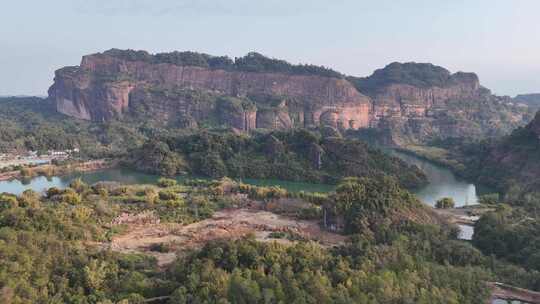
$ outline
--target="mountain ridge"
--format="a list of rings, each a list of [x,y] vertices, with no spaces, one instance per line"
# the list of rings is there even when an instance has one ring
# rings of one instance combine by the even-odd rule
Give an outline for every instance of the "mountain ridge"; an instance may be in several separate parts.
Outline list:
[[[113,49],[105,52],[84,56],[80,66],[56,70],[54,83],[49,90],[49,96],[56,101],[58,111],[67,115],[86,120],[103,121],[119,118],[151,118],[164,124],[197,127],[204,125],[225,125],[244,132],[259,129],[290,129],[296,127],[310,127],[327,126],[342,130],[374,129],[390,130],[383,135],[396,145],[408,141],[424,141],[439,137],[474,137],[499,135],[525,123],[527,119],[524,109],[511,105],[511,100],[493,95],[480,85],[477,74],[460,72],[452,74],[444,68],[424,63],[393,63],[365,78],[347,77],[328,68],[309,65],[293,65],[282,60],[269,58],[254,52],[234,60],[229,58],[191,52],[175,52],[152,55],[144,51]],[[218,107],[223,99],[237,98],[252,106],[245,109],[237,106]],[[228,100],[232,104],[240,102]]]

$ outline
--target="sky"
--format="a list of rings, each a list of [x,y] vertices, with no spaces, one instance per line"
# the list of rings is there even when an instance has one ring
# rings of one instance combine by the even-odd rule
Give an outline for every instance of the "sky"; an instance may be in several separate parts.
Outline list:
[[[540,0],[382,0],[374,1],[352,0],[44,0],[0,0],[0,95],[45,95],[53,80],[55,70],[64,66],[78,65],[83,55],[99,52],[112,48],[142,49],[154,52],[191,50],[215,55],[242,56],[251,51],[297,63],[308,63],[327,66],[348,75],[366,76],[392,62],[430,62],[454,71],[477,72],[483,85],[500,95],[540,92]]]

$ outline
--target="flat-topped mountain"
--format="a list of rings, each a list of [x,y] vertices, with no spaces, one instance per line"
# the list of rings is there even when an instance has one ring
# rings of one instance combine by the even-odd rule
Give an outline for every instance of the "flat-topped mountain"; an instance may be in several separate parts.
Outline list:
[[[478,76],[473,73],[458,72],[453,74],[444,68],[427,63],[399,63],[395,62],[388,65],[384,68],[375,71],[371,76],[363,78],[349,77],[358,89],[370,97],[373,105],[371,116],[371,125],[385,131],[394,143],[418,142],[437,138],[454,137],[460,137],[479,138],[487,136],[498,136],[509,132],[514,128],[522,125],[532,118],[525,108],[513,104],[512,99],[508,97],[495,96],[487,89],[481,86]]]
[[[169,126],[192,127],[223,125],[244,131],[256,129],[289,129],[295,127],[330,126],[340,130],[372,128],[383,130],[392,142],[423,141],[440,137],[457,136],[476,137],[498,135],[524,123],[526,117],[524,109],[512,105],[503,98],[494,96],[479,84],[478,76],[471,73],[451,73],[443,68],[429,64],[407,63],[393,63],[366,78],[347,77],[330,69],[309,65],[293,65],[281,60],[268,58],[254,52],[235,60],[191,52],[162,53],[153,55],[143,51],[113,50],[83,57],[80,66],[63,68],[55,72],[55,81],[48,94],[56,103],[58,112],[85,120],[104,121],[113,119],[140,120],[150,119]]]
[[[180,122],[190,126],[199,124],[203,121],[219,122],[246,131],[256,128],[290,128],[296,125],[318,125],[321,118],[336,114],[344,128],[368,127],[370,101],[337,73],[325,69],[308,66],[293,66],[280,61],[267,59],[256,53],[252,53],[231,63],[228,59],[192,53],[177,53],[150,55],[145,52],[111,50],[104,53],[85,56],[80,66],[61,69],[56,72],[55,83],[48,92],[56,101],[60,112],[83,119],[101,121],[123,116],[127,114],[145,114],[164,122],[175,123]]]

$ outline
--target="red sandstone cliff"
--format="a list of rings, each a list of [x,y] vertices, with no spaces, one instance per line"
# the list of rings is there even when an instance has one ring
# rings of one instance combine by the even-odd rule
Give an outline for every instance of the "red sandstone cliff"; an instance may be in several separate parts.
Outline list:
[[[129,111],[131,100],[148,105],[150,112],[154,106],[161,109],[166,118],[179,111],[196,118],[205,115],[192,108],[192,102],[188,100],[167,100],[166,95],[159,98],[153,88],[158,88],[163,91],[171,91],[184,89],[205,91],[209,94],[242,97],[253,95],[276,96],[283,99],[282,105],[270,110],[255,110],[248,113],[231,113],[229,117],[235,117],[229,124],[247,130],[257,127],[266,128],[290,128],[294,125],[318,125],[322,116],[333,126],[341,125],[344,129],[365,127],[369,125],[370,100],[355,89],[353,85],[344,79],[316,76],[294,75],[275,73],[241,72],[161,63],[156,64],[139,61],[130,61],[103,54],[84,56],[80,67],[72,67],[61,69],[56,72],[54,85],[49,89],[49,95],[56,100],[58,111],[71,116],[87,120],[102,121],[121,116]],[[207,103],[200,111],[214,111],[213,105]],[[288,115],[295,112],[294,118]]]
[[[195,127],[209,123],[228,125],[240,130],[259,128],[273,129],[323,125],[341,129],[357,129],[369,127],[387,130],[390,140],[397,144],[409,141],[422,141],[440,137],[475,137],[499,135],[523,124],[528,117],[523,109],[512,106],[510,101],[493,95],[486,89],[481,87],[477,75],[470,73],[450,73],[443,68],[428,64],[406,63],[393,63],[366,78],[353,78],[333,77],[304,68],[300,73],[268,72],[263,66],[262,71],[253,72],[238,68],[229,58],[228,66],[211,67],[204,61],[222,58],[205,55],[186,64],[182,52],[151,55],[145,52],[113,50],[83,57],[81,66],[64,68],[56,71],[55,82],[48,93],[56,101],[59,112],[85,120],[104,121],[119,117],[127,119],[145,119],[150,117],[160,122],[186,127]],[[219,99],[224,96],[231,98],[227,107],[220,107]],[[280,67],[289,63],[273,60]],[[254,103],[245,108],[246,103]],[[196,53],[187,53],[188,57]]]

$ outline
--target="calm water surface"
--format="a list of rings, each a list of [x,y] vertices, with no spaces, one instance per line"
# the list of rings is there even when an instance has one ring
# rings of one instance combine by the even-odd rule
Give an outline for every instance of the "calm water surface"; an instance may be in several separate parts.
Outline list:
[[[448,169],[417,157],[393,150],[388,152],[410,164],[415,165],[424,171],[427,176],[429,184],[415,191],[414,191],[420,200],[429,205],[434,206],[437,200],[446,197],[453,198],[457,207],[474,204],[478,203],[478,195],[490,193],[490,188],[468,182],[458,178]]]
[[[474,184],[456,177],[451,170],[415,156],[392,150],[383,150],[388,153],[401,159],[411,165],[415,165],[425,172],[429,183],[425,186],[417,190],[413,191],[421,201],[433,207],[438,200],[445,197],[450,197],[455,201],[456,207],[477,204],[479,195],[491,193],[490,188],[483,186]],[[474,227],[465,225],[458,225],[460,229],[460,233],[458,237],[463,240],[472,240],[474,232]]]
[[[456,203],[456,206],[460,206],[477,203],[479,193],[486,193],[482,188],[468,182],[459,179],[449,170],[414,156],[395,151],[388,152],[400,158],[410,164],[416,165],[426,173],[429,181],[428,185],[413,192],[424,202],[429,205],[434,206],[436,201],[444,197],[452,197]],[[79,177],[88,184],[92,184],[101,181],[112,181],[129,184],[155,183],[160,177],[156,175],[142,173],[127,169],[108,169],[99,171],[75,174],[59,177],[45,178],[47,177],[37,177],[25,182],[16,180],[8,181],[0,181],[0,192],[8,192],[16,194],[20,194],[27,189],[32,189],[36,191],[41,192],[51,187],[63,188],[68,186],[71,181]],[[323,192],[328,192],[335,189],[334,185],[316,184],[275,180],[243,179],[242,182],[255,185],[268,186],[280,186],[290,191],[296,192],[300,191]],[[178,177],[179,182],[191,177]]]
[[[456,202],[456,206],[460,206],[477,203],[479,193],[483,193],[482,188],[468,182],[458,179],[450,170],[414,156],[391,150],[386,151],[410,164],[416,165],[426,173],[429,184],[415,191],[420,200],[429,205],[434,206],[436,201],[444,197],[451,197]],[[107,169],[99,171],[74,174],[66,176],[49,178],[43,177],[37,177],[25,182],[16,180],[0,182],[0,192],[6,192],[20,194],[28,188],[38,192],[42,192],[51,187],[66,188],[75,178],[80,178],[89,185],[101,181],[112,181],[127,184],[134,184],[155,183],[160,177],[156,175],[142,173],[127,169]],[[242,182],[255,185],[266,186],[279,186],[293,192],[303,191],[318,192],[329,192],[336,188],[332,185],[316,184],[275,180],[243,179]],[[461,226],[460,239],[471,239],[473,234],[473,228],[468,226]],[[179,182],[191,177],[178,177]]]
[[[157,175],[147,174],[128,169],[106,169],[100,171],[80,173],[57,177],[47,178],[42,176],[33,178],[26,181],[13,180],[9,181],[0,181],[0,193],[5,192],[11,193],[19,195],[27,189],[31,189],[38,192],[42,192],[51,187],[64,188],[68,186],[74,179],[81,178],[86,184],[93,184],[100,181],[106,181],[117,182],[125,184],[142,184],[155,183],[161,177]],[[244,179],[241,181],[248,184],[264,186],[279,186],[293,192],[305,191],[314,192],[331,192],[336,186],[330,185],[274,180]],[[179,181],[194,177],[185,176],[176,178]]]

